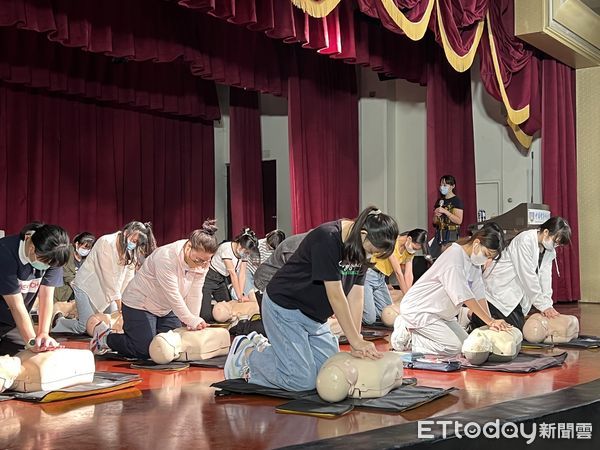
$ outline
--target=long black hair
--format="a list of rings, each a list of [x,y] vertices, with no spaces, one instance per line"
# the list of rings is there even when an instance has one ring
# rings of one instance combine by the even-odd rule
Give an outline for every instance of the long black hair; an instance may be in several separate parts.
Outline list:
[[[51,225],[40,222],[33,222],[24,226],[20,232],[20,239],[24,241],[26,236],[30,236],[32,243],[34,247],[37,260],[52,267],[59,267],[63,266],[68,262],[70,255],[70,248],[69,237],[66,231],[61,227],[57,225]]]
[[[156,241],[152,230],[152,226],[150,222],[143,223],[138,221],[132,221],[124,226],[120,233],[118,244],[120,251],[120,264],[125,265],[135,264],[138,269],[142,264],[145,258],[151,254],[156,248]],[[127,246],[128,237],[137,232],[139,233],[136,248],[128,251]]]
[[[423,229],[417,229],[419,228],[401,233],[400,236],[405,236],[410,237],[413,243],[421,245],[421,250],[424,256],[429,254],[428,235],[427,231]]]
[[[363,240],[362,231],[366,231],[366,237],[372,245],[381,252],[377,256],[381,258],[388,258],[393,253],[399,232],[397,222],[390,216],[383,213],[375,206],[369,206],[361,212],[352,225],[349,234],[344,243],[343,256],[344,262],[356,264],[356,263],[365,264],[369,263],[363,244]]]
[[[571,234],[572,236],[571,228],[567,221],[563,217],[556,216],[549,219],[541,225],[540,225],[538,229],[543,232],[543,230],[548,230],[549,235],[553,237],[555,242],[559,245],[568,245],[571,241]]]
[[[462,245],[467,244],[472,244],[477,239],[480,241],[481,245],[492,251],[496,251],[497,253],[493,260],[496,261],[500,259],[502,252],[506,247],[507,245],[503,230],[495,221],[486,223],[470,237],[464,238],[459,240],[458,243]]]
[[[287,239],[285,234],[282,230],[276,229],[266,234],[265,238],[268,245],[273,249],[277,248],[283,240]]]

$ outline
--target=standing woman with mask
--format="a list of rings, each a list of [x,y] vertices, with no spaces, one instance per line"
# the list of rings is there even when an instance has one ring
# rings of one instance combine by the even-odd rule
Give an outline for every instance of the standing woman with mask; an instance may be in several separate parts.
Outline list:
[[[63,286],[54,289],[54,300],[58,302],[66,302],[74,299],[74,293],[71,285],[77,272],[90,252],[94,244],[96,239],[94,235],[88,232],[82,232],[73,238],[73,244],[71,247],[71,254],[67,263],[63,268]]]
[[[8,236],[0,239],[0,354],[15,354],[25,346],[35,352],[50,350],[58,347],[57,342],[49,336],[49,332],[53,307],[54,287],[62,284],[62,266],[69,260],[69,238],[64,229],[55,225],[46,225],[38,222],[29,224],[21,230],[20,235]],[[37,297],[39,301],[39,323],[36,332],[29,313]]]
[[[363,339],[360,333],[363,304],[363,286],[366,269],[372,254],[385,258],[393,253],[399,230],[394,219],[372,206],[367,208],[354,220],[343,219],[325,223],[308,233],[292,256],[271,279],[263,296],[261,310],[263,323],[270,342],[260,335],[239,336],[234,339],[225,366],[225,379],[245,377],[251,383],[292,391],[298,391],[314,389],[318,372],[325,361],[340,350],[337,339],[331,332],[327,319],[334,313],[351,346],[351,354],[356,357],[376,359],[381,357],[374,344]]]
[[[392,304],[392,299],[385,279],[394,273],[399,283],[401,291],[405,294],[413,284],[412,261],[417,250],[422,250],[424,254],[428,255],[427,230],[414,229],[400,235],[397,240],[394,252],[389,258],[382,258],[375,256],[370,260],[374,267],[367,269],[364,288],[363,324],[373,324],[381,315],[383,309],[387,306]]]
[[[255,234],[250,228],[244,228],[239,235],[235,237],[233,241],[222,242],[211,260],[209,269],[204,284],[202,306],[200,315],[206,322],[213,322],[212,307],[213,302],[227,301],[233,299],[228,287],[230,282],[236,297],[239,301],[250,301],[243,291],[244,288],[248,259],[259,259],[259,244]]]
[[[462,200],[455,194],[456,181],[453,175],[445,175],[440,178],[440,183],[439,190],[441,195],[434,206],[433,218],[432,219],[434,227],[436,228],[435,237],[431,247],[431,254],[434,259],[438,257],[451,243],[459,240],[460,230],[460,226],[463,220],[463,212],[464,208]]]
[[[500,258],[505,245],[503,231],[497,224],[492,222],[485,225],[471,237],[452,244],[411,288],[400,303],[400,314],[396,319],[390,342],[395,350],[400,351],[410,350],[428,354],[455,355],[461,352],[462,344],[467,337],[467,333],[459,324],[456,318],[463,304],[487,325],[496,330],[504,330],[511,326],[503,320],[493,319],[490,315],[485,297],[482,275],[482,266],[490,259]]]
[[[59,318],[52,332],[86,333],[86,324],[90,316],[96,313],[110,313],[121,309],[121,302],[122,294],[126,287],[133,277],[136,269],[140,267],[143,261],[156,247],[156,242],[150,224],[134,221],[127,224],[122,230],[112,234],[102,236],[97,240],[90,253],[76,275],[73,283],[73,287],[78,314],[78,319]]]
[[[484,276],[485,291],[492,317],[505,320],[514,326],[522,330],[525,321],[525,317],[533,306],[548,318],[556,317],[560,314],[553,308],[552,292],[552,264],[556,259],[556,247],[570,244],[571,238],[571,229],[566,220],[560,217],[552,217],[544,223],[537,229],[527,230],[520,233],[512,240],[506,251],[498,261],[485,269]],[[474,316],[470,321],[476,328],[484,324]]]

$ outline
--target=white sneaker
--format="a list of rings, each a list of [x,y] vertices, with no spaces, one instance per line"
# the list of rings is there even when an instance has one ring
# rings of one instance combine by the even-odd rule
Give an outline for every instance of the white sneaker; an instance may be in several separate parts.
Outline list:
[[[247,336],[253,343],[255,347],[256,351],[263,352],[265,348],[269,347],[271,345],[268,340],[265,336],[255,331],[251,331]]]
[[[225,379],[230,379],[247,378],[249,370],[246,355],[246,349],[255,345],[246,335],[240,335],[235,337],[231,345],[229,353],[225,363],[224,370]]]
[[[405,322],[401,316],[399,316],[395,319],[394,326],[394,330],[392,334],[390,339],[390,343],[395,351],[410,351],[411,348],[412,334],[408,329]]]
[[[94,354],[101,355],[111,350],[107,344],[107,337],[111,332],[111,328],[107,324],[102,321],[100,321],[95,327],[93,331],[92,337],[89,348]]]

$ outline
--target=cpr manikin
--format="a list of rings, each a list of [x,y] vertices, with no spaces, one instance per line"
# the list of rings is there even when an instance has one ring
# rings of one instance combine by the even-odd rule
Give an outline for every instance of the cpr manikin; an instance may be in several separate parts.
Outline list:
[[[250,318],[251,316],[260,312],[259,306],[257,302],[240,302],[236,300],[228,301],[217,302],[214,306],[212,311],[213,317],[216,322],[225,323],[236,319]]]
[[[180,328],[156,335],[149,345],[149,353],[152,360],[158,364],[167,364],[173,361],[191,361],[207,359],[222,355],[227,355],[230,347],[230,334],[225,328],[209,328],[201,330],[190,331],[185,328]]]
[[[398,316],[400,312],[399,304],[393,304],[385,306],[382,310],[381,315],[381,321],[385,326],[393,328],[395,320]]]
[[[513,327],[506,331],[494,331],[485,326],[476,329],[470,334],[464,342],[462,348],[462,352],[467,360],[472,364],[477,365],[481,364],[487,361],[498,362],[508,362],[513,360],[518,354],[521,348],[523,336],[519,328]]]
[[[551,318],[547,318],[537,312],[529,317],[523,327],[523,335],[526,341],[533,343],[566,343],[579,336],[579,321],[575,316],[569,315],[561,315]]]
[[[37,353],[27,350],[20,352],[16,357],[0,356],[0,390],[9,389],[19,392],[51,391],[83,383],[89,383],[93,381],[95,370],[95,364],[93,354],[89,350],[69,349],[57,349],[52,351]]]
[[[121,333],[123,332],[123,318],[121,313],[117,311],[110,314],[97,313],[91,316],[88,320],[86,324],[86,331],[88,335],[92,336],[94,329],[98,323],[103,322],[107,324],[114,332]]]
[[[403,367],[402,355],[392,352],[387,352],[378,360],[355,358],[350,353],[340,352],[329,358],[322,366],[317,377],[316,386],[319,396],[324,400],[330,402],[337,402],[343,400],[347,397],[356,398],[375,398],[384,396],[395,388],[402,385]]]

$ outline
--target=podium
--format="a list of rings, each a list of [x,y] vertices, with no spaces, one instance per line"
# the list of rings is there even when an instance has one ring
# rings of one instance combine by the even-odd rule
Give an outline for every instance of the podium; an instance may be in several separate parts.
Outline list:
[[[522,203],[505,213],[481,222],[469,225],[468,229],[472,234],[481,228],[485,223],[496,222],[504,231],[507,239],[511,239],[522,231],[538,227],[551,217],[551,213],[548,205],[531,203]]]

